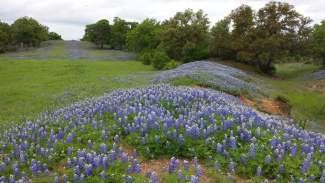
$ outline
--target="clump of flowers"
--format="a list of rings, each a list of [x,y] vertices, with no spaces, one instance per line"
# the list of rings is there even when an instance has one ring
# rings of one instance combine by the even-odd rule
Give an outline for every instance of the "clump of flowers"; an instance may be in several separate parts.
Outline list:
[[[267,180],[287,182],[294,180],[324,182],[325,156],[325,139],[324,135],[304,130],[296,126],[289,121],[255,112],[250,108],[242,105],[239,99],[229,95],[207,89],[180,87],[174,87],[167,85],[154,85],[148,88],[136,89],[118,90],[98,98],[89,99],[52,112],[46,112],[33,121],[27,121],[19,125],[15,125],[7,129],[1,129],[0,138],[0,182],[13,182],[17,181],[30,182],[49,175],[54,182],[74,182],[106,180],[113,180],[117,182],[135,182],[141,175],[141,168],[140,163],[137,159],[138,154],[146,158],[154,158],[160,155],[174,156],[169,163],[168,172],[175,175],[180,180],[190,182],[198,182],[203,173],[198,161],[202,159],[211,161],[211,166],[217,171],[226,171],[234,174],[256,176]],[[137,150],[130,153],[125,153],[120,146],[121,142],[132,146]],[[187,159],[194,159],[190,162],[178,160],[177,156]],[[149,178],[152,182],[156,181],[157,175],[152,174]]]

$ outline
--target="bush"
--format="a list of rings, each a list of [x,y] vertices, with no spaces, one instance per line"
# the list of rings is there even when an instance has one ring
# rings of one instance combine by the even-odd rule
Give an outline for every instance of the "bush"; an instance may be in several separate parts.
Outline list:
[[[174,60],[173,59],[171,60],[165,65],[164,69],[168,69],[167,70],[176,68],[179,64]]]
[[[163,69],[170,60],[170,59],[164,51],[157,50],[152,53],[151,62],[154,68],[158,69],[159,70]]]
[[[203,46],[199,46],[194,44],[194,43],[189,42],[187,43],[186,43],[182,51],[183,58],[181,59],[185,62],[189,62],[197,60],[205,59],[208,58],[209,54],[209,51],[207,47]]]
[[[152,55],[152,51],[148,51],[144,52],[141,54],[139,59],[141,60],[144,65],[150,65],[151,63]]]
[[[158,50],[149,50],[142,53],[139,58],[144,65],[148,65],[152,64],[154,68],[159,70],[163,69],[167,66],[168,62],[169,64],[168,68],[169,67],[171,68],[177,66],[177,65],[176,61],[171,62],[170,58],[167,55],[164,51]]]

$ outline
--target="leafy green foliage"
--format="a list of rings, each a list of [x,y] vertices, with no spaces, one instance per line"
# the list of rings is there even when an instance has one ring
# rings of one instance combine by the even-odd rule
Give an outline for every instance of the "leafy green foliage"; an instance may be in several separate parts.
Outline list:
[[[212,27],[211,32],[211,37],[209,47],[210,55],[216,57],[220,57],[224,59],[228,59],[233,58],[234,53],[233,52],[231,48],[231,38],[230,25],[230,21],[229,17],[219,21]]]
[[[0,53],[3,52],[7,51],[9,47],[9,46],[11,43],[11,35],[10,28],[9,24],[5,23],[0,21]]]
[[[159,70],[163,69],[170,60],[170,59],[166,53],[163,51],[157,50],[152,53],[152,55],[151,62],[154,68],[158,69]]]
[[[325,20],[323,20],[319,25],[315,25],[314,31],[312,37],[314,45],[314,50],[315,54],[321,58],[323,62],[324,67],[325,65],[325,31]]]
[[[94,24],[87,25],[85,30],[85,34],[83,38],[83,40],[92,42],[94,43],[101,48],[103,48],[105,44],[108,44],[111,36],[109,21],[104,19],[102,20],[100,20]]]
[[[159,34],[161,30],[161,27],[159,23],[154,19],[146,19],[132,30],[128,32],[127,37],[127,45],[129,50],[132,51],[139,53],[141,52],[156,49],[160,41],[159,40]]]
[[[34,19],[29,17],[24,17],[16,20],[11,26],[11,30],[13,38],[15,44],[19,45],[19,43],[22,47],[31,46],[36,47],[34,46],[39,46],[41,42],[47,40],[48,38],[48,27],[42,25]]]
[[[273,74],[275,70],[274,64],[280,58],[292,55],[306,55],[310,46],[310,40],[309,40],[311,29],[309,25],[311,21],[308,17],[304,17],[295,10],[293,6],[286,3],[271,1],[255,13],[249,6],[243,5],[232,11],[230,15],[223,20],[219,22],[212,28],[211,33],[212,40],[210,44],[210,49],[211,55],[229,59],[234,59],[240,62],[246,63],[255,66],[265,73],[269,74]]]
[[[152,60],[152,55],[151,51],[145,51],[147,52],[143,52],[140,56],[139,58],[140,60],[145,65],[150,65]]]
[[[178,62],[174,60],[170,60],[165,66],[164,69],[168,69],[166,70],[171,69],[177,68],[176,67],[180,64]]]
[[[115,17],[113,21],[114,23],[111,27],[111,34],[110,44],[113,49],[123,49],[126,47],[126,43],[127,35],[128,31],[129,31],[134,28],[136,24],[133,22],[128,22],[118,17]]]
[[[57,34],[59,33],[53,32],[49,32],[48,37],[49,40],[63,40],[61,36],[62,35]]]
[[[171,60],[165,52],[160,50],[149,50],[151,51],[146,51],[141,54],[139,58],[144,65],[148,65],[152,64],[154,68],[159,70],[164,69],[169,62],[171,62]],[[174,63],[170,63],[170,66],[175,65],[175,60]]]
[[[161,42],[159,47],[166,51],[169,57],[173,59],[185,61],[185,62],[192,61],[198,59],[206,58],[208,51],[208,40],[209,36],[208,32],[209,26],[209,21],[206,14],[201,10],[195,12],[190,9],[188,9],[183,12],[177,12],[175,16],[163,22],[162,25]]]

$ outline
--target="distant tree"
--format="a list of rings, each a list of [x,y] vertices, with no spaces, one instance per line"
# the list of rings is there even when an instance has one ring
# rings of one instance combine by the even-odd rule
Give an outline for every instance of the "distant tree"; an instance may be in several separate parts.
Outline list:
[[[7,51],[10,45],[12,40],[11,41],[10,25],[6,23],[0,21],[0,52],[4,52]]]
[[[130,51],[139,52],[137,53],[142,52],[147,50],[151,50],[156,49],[160,42],[159,39],[159,35],[161,31],[161,27],[159,23],[154,19],[145,19],[143,22],[138,25],[132,30],[127,33],[127,46]]]
[[[295,7],[287,3],[277,2],[270,2],[258,11],[257,16],[256,29],[255,27],[254,34],[255,40],[251,45],[255,53],[258,67],[263,71],[270,74],[274,72],[274,63],[276,59],[287,54],[292,48],[292,40],[296,38],[297,34],[297,31],[301,25],[300,19],[302,16],[293,8]]]
[[[55,32],[49,32],[48,37],[49,40],[62,40],[62,39],[61,35],[60,35]]]
[[[254,56],[249,47],[251,43],[251,32],[254,27],[255,22],[254,21],[254,12],[252,8],[250,6],[246,5],[241,5],[241,6],[237,8],[231,12],[230,17],[233,27],[232,33],[231,36],[231,46],[232,50],[236,53],[236,57],[235,57],[238,61],[245,62],[251,62],[251,61]]]
[[[194,12],[192,9],[188,9],[183,12],[179,12],[173,17],[168,20],[164,21],[162,25],[161,42],[159,47],[165,50],[169,57],[177,60],[181,60],[186,62],[191,61],[198,59],[206,58],[208,55],[209,21],[206,14],[201,10]]]
[[[104,48],[104,45],[109,43],[111,36],[111,27],[108,20],[103,19],[98,21],[94,24],[90,24],[86,26],[85,33],[85,34],[82,40],[87,41],[93,42],[94,43],[101,48]]]
[[[312,20],[308,17],[301,16],[299,22],[300,22],[297,30],[295,35],[292,40],[287,40],[292,42],[292,44],[290,52],[292,55],[303,56],[310,56],[308,55],[312,54],[312,39],[311,41],[312,35],[313,27],[310,26]]]
[[[325,66],[325,20],[324,20],[319,24],[315,25],[314,30],[312,34],[312,38],[313,50],[316,56],[320,57],[322,60],[323,65]]]
[[[212,27],[211,32],[211,38],[209,46],[210,54],[211,56],[215,57],[219,57],[224,59],[228,59],[233,58],[234,53],[231,46],[231,38],[230,25],[230,21],[229,17],[219,21]]]
[[[13,37],[14,42],[18,45],[20,44],[24,47],[25,46],[39,46],[42,41],[48,40],[48,27],[42,25],[34,19],[29,17],[18,18],[11,26],[11,29]]]
[[[111,47],[115,49],[124,49],[126,46],[127,35],[128,31],[129,31],[137,25],[133,22],[128,22],[118,17],[115,17],[113,23],[114,21],[114,23],[111,28],[111,32],[112,34],[110,42],[111,43]]]

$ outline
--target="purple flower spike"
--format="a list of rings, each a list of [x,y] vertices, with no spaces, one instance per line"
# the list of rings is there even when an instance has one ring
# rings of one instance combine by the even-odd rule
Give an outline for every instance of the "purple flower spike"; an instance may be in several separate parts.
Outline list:
[[[261,176],[262,174],[262,168],[259,166],[256,171],[256,176]]]
[[[158,178],[156,172],[152,172],[150,176],[150,180],[149,183],[158,183]]]
[[[55,183],[59,183],[59,177],[57,176],[55,176],[54,181]]]

